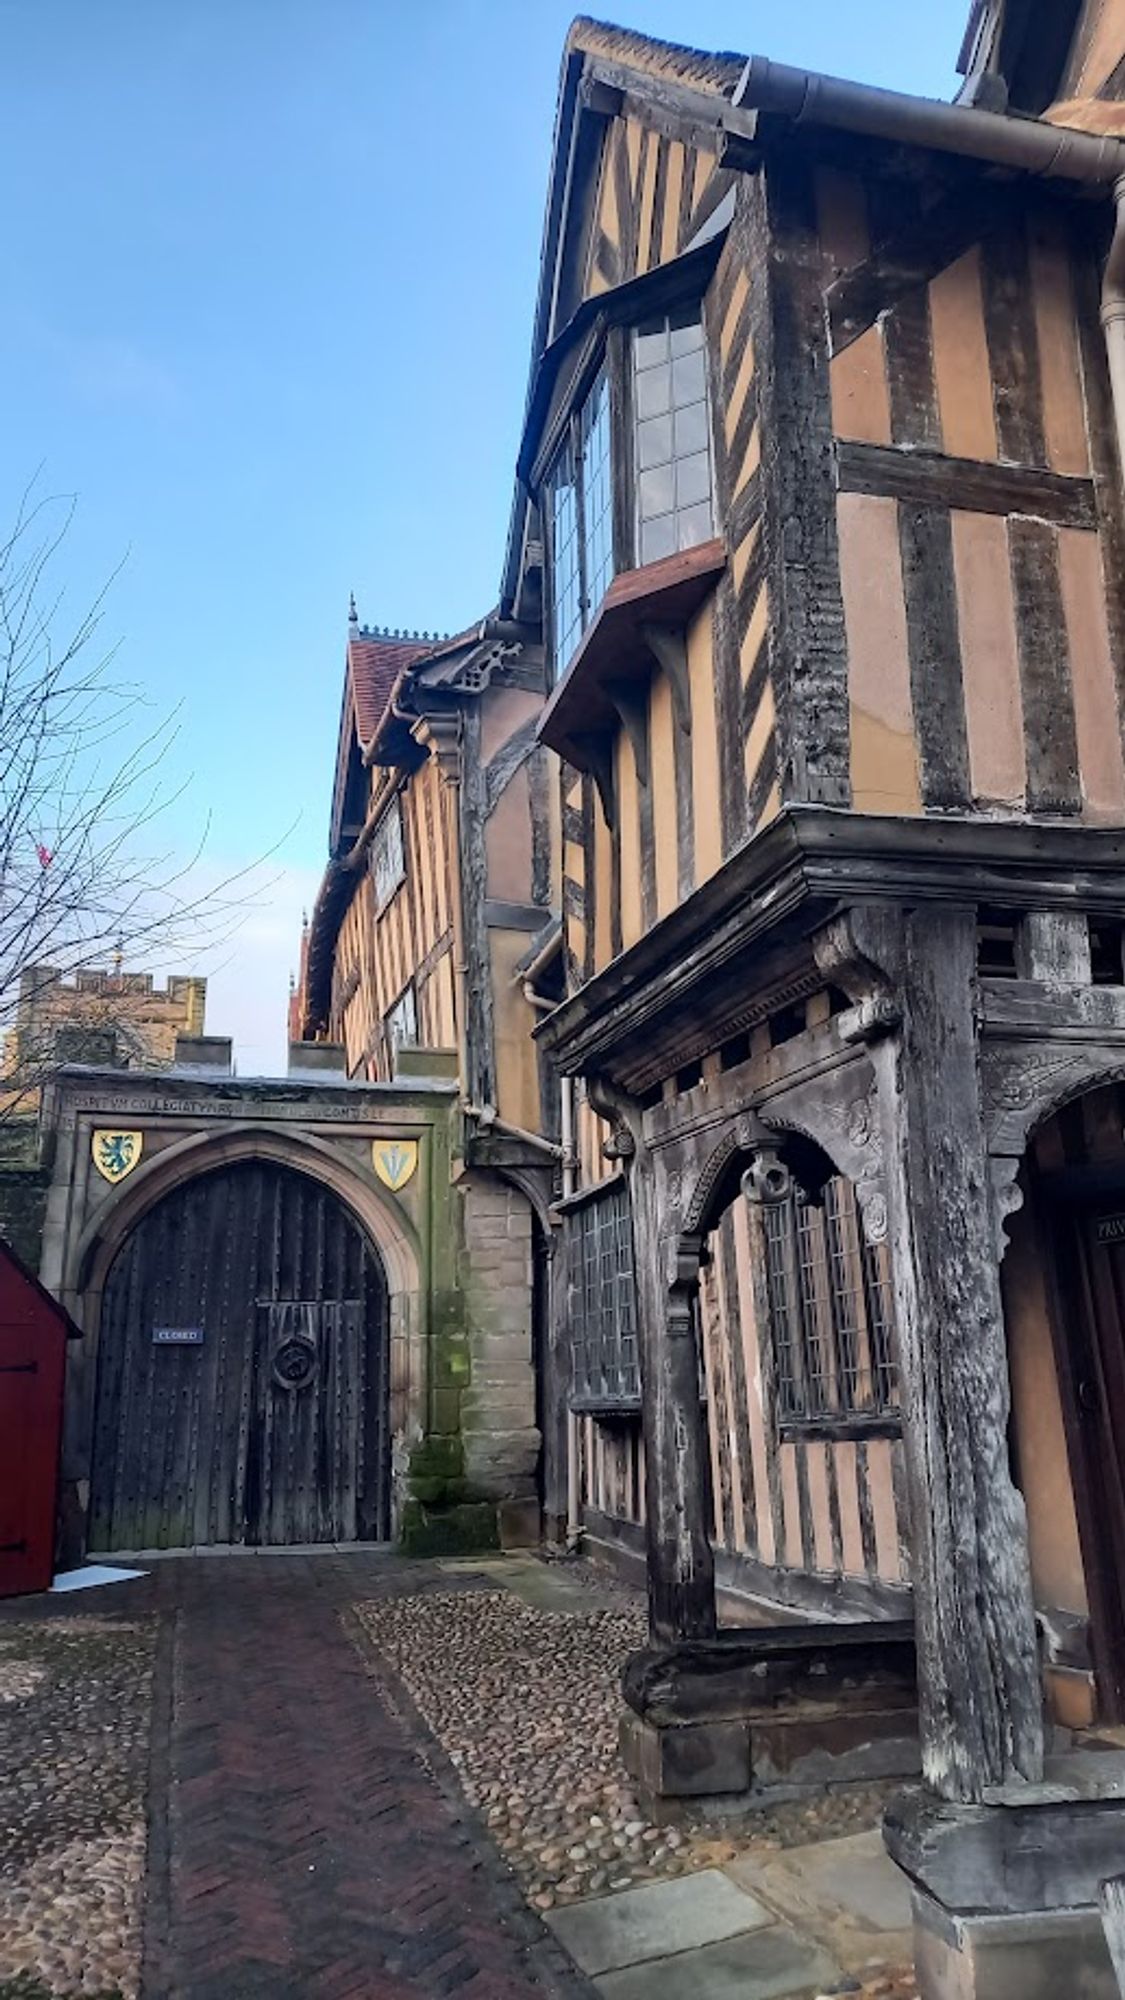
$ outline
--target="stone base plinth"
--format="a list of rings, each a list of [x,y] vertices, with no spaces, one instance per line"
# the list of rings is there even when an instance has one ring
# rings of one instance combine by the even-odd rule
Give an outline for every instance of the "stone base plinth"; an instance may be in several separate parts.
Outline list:
[[[622,1758],[653,1817],[663,1820],[687,1803],[725,1813],[821,1791],[830,1786],[915,1775],[919,1768],[912,1631],[908,1626],[862,1628],[792,1626],[726,1631],[713,1641],[646,1649],[628,1661],[622,1684],[628,1706],[621,1727]]]
[[[921,1790],[897,1800],[884,1817],[884,1838],[890,1855],[910,1877],[913,1893],[917,1976],[921,2000],[1089,2000],[1120,2000],[1102,1928],[1097,1897],[1102,1880],[1125,1872],[1125,1754],[1080,1752],[1049,1759],[1043,1785],[1005,1787],[980,1806],[952,1806]]]
[[[1084,1909],[1041,1912],[1034,1915],[954,1916],[917,1891],[914,1898],[914,1941],[916,1976],[921,2000],[1065,2000],[1121,2000],[1097,1911]]]

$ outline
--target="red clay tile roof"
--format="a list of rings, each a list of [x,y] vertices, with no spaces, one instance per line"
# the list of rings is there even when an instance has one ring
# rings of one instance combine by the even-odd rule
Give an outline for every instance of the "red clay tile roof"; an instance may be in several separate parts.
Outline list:
[[[404,670],[427,656],[433,649],[433,645],[419,644],[417,639],[388,639],[380,637],[359,637],[348,640],[348,675],[354,702],[357,731],[361,745],[365,750],[374,738],[386,712],[395,683]]]

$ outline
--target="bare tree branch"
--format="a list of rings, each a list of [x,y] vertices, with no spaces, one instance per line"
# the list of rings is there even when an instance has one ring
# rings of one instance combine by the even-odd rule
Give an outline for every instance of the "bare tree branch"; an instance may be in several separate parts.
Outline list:
[[[160,778],[179,727],[179,710],[153,719],[142,688],[116,677],[116,647],[101,648],[100,630],[113,575],[71,631],[57,636],[64,593],[53,582],[75,511],[74,496],[43,495],[38,474],[21,495],[10,532],[0,536],[0,1036],[5,1039],[6,1059],[0,1084],[9,1112],[39,1084],[47,1055],[26,1031],[34,999],[51,982],[107,966],[142,968],[174,956],[189,963],[231,938],[264,887],[263,861],[233,872],[201,893],[198,882],[208,827],[186,860],[160,839],[160,822],[185,790],[165,791]],[[107,1014],[117,1007],[126,1044],[135,1012],[123,986],[102,996]]]

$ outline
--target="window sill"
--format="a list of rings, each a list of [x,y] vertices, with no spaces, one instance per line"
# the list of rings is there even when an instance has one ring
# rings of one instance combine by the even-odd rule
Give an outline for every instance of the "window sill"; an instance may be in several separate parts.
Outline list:
[[[569,1400],[569,1408],[576,1415],[590,1415],[604,1422],[634,1423],[639,1421],[641,1416],[641,1402],[639,1396],[634,1399],[619,1399],[571,1396]]]
[[[901,1420],[896,1412],[870,1416],[854,1415],[829,1416],[779,1420],[777,1427],[779,1442],[786,1443],[814,1441],[833,1442],[860,1442],[872,1439],[895,1439],[901,1436]]]
[[[652,639],[652,628],[681,636],[687,624],[713,588],[726,566],[726,547],[719,537],[707,543],[616,576],[542,713],[538,737],[578,769],[593,772],[602,790],[603,806],[607,805],[606,751],[621,726],[631,730],[630,702],[643,695],[658,658]],[[686,686],[673,683],[674,700],[686,700]]]

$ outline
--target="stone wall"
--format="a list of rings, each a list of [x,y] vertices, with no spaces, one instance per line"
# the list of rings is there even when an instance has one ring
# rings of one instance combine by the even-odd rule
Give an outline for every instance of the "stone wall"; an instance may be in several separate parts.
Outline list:
[[[501,1533],[514,1540],[538,1541],[539,1531],[536,1473],[542,1437],[536,1426],[532,1310],[532,1213],[526,1196],[498,1176],[474,1173],[462,1181],[466,1316],[471,1380],[461,1398],[461,1427],[466,1477],[474,1488],[498,1502],[501,1510]]]
[[[38,1272],[50,1175],[39,1164],[37,1119],[33,1116],[0,1120],[0,1238],[7,1242],[31,1272]]]

